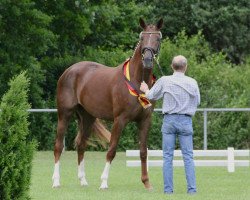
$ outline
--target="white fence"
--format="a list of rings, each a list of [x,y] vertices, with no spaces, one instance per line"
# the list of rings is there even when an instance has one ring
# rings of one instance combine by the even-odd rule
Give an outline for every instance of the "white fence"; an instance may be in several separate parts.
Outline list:
[[[206,150],[207,148],[207,141],[208,129],[207,125],[208,117],[208,112],[250,112],[250,108],[200,108],[196,110],[199,112],[203,112],[203,132],[204,136],[203,141],[203,149]],[[161,112],[163,110],[161,109],[157,108],[153,110],[157,112]]]
[[[207,142],[208,129],[207,125],[208,119],[208,112],[250,112],[250,108],[200,108],[196,110],[199,112],[203,112],[203,132],[204,136],[203,141],[203,149],[206,150],[207,150],[207,146],[208,140]],[[57,109],[29,109],[28,112],[38,113],[45,112],[57,112]],[[162,112],[162,109],[158,108],[155,108],[154,111],[157,112]],[[1,113],[1,109],[0,111]]]
[[[203,112],[203,132],[204,136],[203,141],[203,149],[205,150],[207,149],[207,145],[208,141],[207,142],[208,129],[207,125],[208,117],[208,112],[250,112],[250,108],[200,108],[196,110],[199,112]],[[57,109],[30,109],[27,111],[32,112],[38,112],[36,113],[43,112],[57,112]],[[154,111],[157,112],[162,112],[162,109],[158,108],[155,108]]]
[[[235,166],[240,167],[249,167],[250,165],[250,160],[249,162],[250,156],[250,151],[248,150],[234,150],[234,148],[229,148],[226,150],[194,150],[194,160],[195,166],[206,166],[227,167],[229,173],[230,172],[234,172],[235,170]],[[147,168],[155,166],[160,166],[160,168],[163,164],[163,163],[162,159],[160,160],[150,160],[149,157],[160,157],[162,158],[163,152],[162,154],[162,150],[148,150]],[[139,160],[127,160],[126,162],[126,166],[131,167],[136,167],[141,166],[141,161]],[[138,150],[127,150],[126,152],[126,156],[129,157],[140,157],[140,151]],[[226,158],[222,160],[197,160],[196,157],[213,157]],[[183,160],[173,160],[173,165],[176,166],[184,166]],[[175,150],[174,153],[174,157],[182,157],[182,155],[180,150]],[[235,160],[236,157],[247,157],[247,160]]]

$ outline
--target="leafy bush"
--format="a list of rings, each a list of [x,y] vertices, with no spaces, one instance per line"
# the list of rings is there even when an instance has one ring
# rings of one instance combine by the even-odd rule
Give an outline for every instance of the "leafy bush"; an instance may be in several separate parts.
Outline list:
[[[31,163],[35,147],[35,143],[27,141],[27,137],[30,135],[28,127],[29,126],[27,109],[29,109],[28,99],[27,92],[28,92],[29,80],[27,80],[25,73],[21,73],[20,75],[11,80],[9,84],[10,88],[8,92],[3,96],[2,101],[0,107],[1,110],[0,115],[0,156],[0,199],[24,199],[28,198],[28,191],[30,182],[31,172]]]

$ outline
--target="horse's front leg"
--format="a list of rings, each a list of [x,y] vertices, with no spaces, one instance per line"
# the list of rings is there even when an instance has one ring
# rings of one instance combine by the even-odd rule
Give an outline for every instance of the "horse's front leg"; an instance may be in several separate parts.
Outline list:
[[[140,145],[140,150],[141,168],[141,180],[143,183],[146,189],[151,190],[152,188],[151,183],[150,185],[149,180],[147,168],[147,139],[149,130],[151,123],[151,116],[150,116],[145,119],[140,121],[138,124],[139,131]]]
[[[113,160],[116,154],[116,151],[120,135],[127,122],[124,121],[126,120],[120,117],[115,119],[114,122],[112,129],[111,136],[110,146],[106,156],[106,163],[105,167],[101,176],[101,184],[100,189],[107,189],[108,187],[108,182],[109,172],[112,160]]]

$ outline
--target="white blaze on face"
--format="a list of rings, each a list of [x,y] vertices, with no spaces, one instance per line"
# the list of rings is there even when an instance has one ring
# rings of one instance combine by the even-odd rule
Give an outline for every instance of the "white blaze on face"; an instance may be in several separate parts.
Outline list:
[[[151,39],[151,35],[153,34],[150,33],[148,42],[148,46],[150,46]]]
[[[150,34],[149,39],[149,44],[151,42],[151,38],[152,34]]]
[[[52,185],[53,188],[61,186],[60,185],[60,174],[59,167],[60,163],[59,160],[56,164],[55,162],[54,168],[54,172],[52,177],[53,183],[53,187]]]
[[[78,165],[78,177],[80,181],[82,187],[83,186],[87,186],[88,184],[85,177],[85,171],[84,162],[84,158],[80,163],[80,165]]]
[[[107,189],[108,188],[108,184],[107,183],[109,174],[110,166],[111,166],[110,162],[106,162],[106,164],[103,172],[101,178],[102,182],[100,188],[101,189]]]

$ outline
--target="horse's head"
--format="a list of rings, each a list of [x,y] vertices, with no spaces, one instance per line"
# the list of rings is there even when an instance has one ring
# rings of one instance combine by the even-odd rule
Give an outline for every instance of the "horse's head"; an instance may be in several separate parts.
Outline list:
[[[140,25],[143,29],[143,30],[140,34],[141,52],[142,56],[142,60],[144,68],[151,69],[153,68],[153,65],[154,59],[157,55],[159,52],[160,48],[160,44],[162,36],[160,30],[163,24],[163,19],[160,19],[156,25],[147,25],[141,17],[140,20]]]

